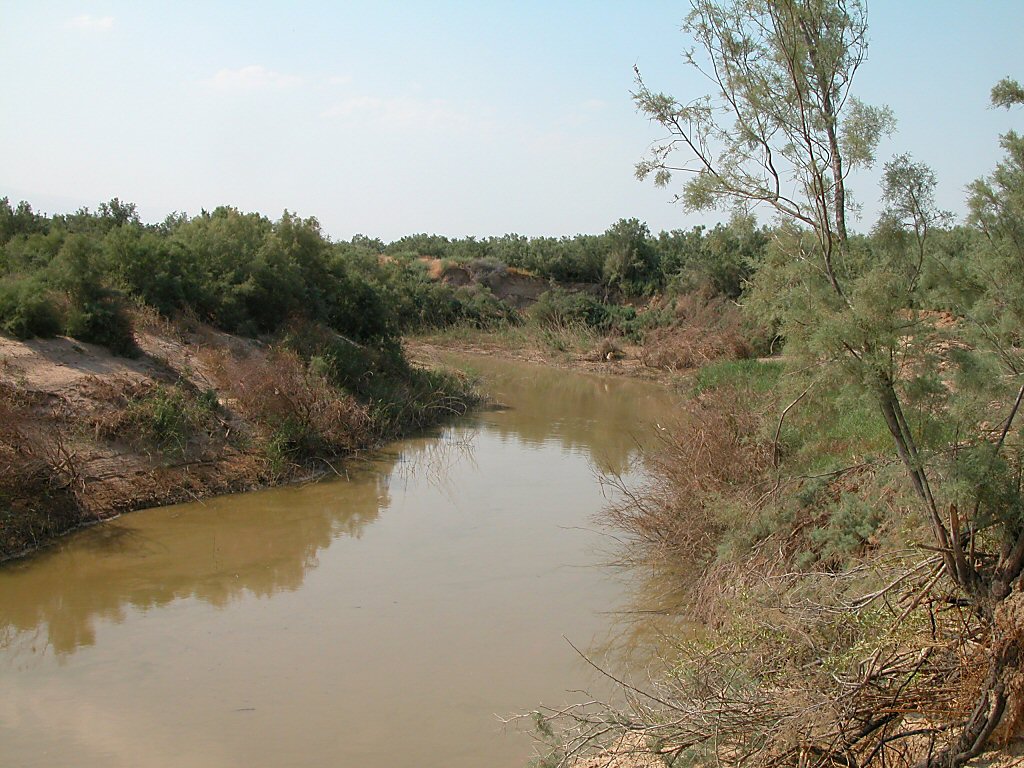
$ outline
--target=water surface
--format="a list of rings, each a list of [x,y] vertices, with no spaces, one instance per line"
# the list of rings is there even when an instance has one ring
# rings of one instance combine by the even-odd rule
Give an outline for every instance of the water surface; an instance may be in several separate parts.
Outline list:
[[[428,766],[521,767],[532,753],[531,738],[495,717],[581,699],[577,690],[602,683],[568,643],[598,655],[616,624],[610,612],[622,606],[626,587],[608,563],[612,546],[593,521],[607,500],[600,473],[629,473],[638,447],[674,406],[670,393],[654,385],[472,357],[468,361],[505,409],[480,413],[430,436],[399,442],[368,461],[347,463],[346,478],[139,512],[74,535],[35,557],[0,568],[0,766],[247,766]]]

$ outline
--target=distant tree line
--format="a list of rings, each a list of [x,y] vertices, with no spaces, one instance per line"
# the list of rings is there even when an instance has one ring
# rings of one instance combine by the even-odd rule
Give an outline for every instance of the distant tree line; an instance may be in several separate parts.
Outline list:
[[[589,283],[605,287],[609,292],[631,298],[650,296],[670,290],[689,290],[705,284],[724,296],[737,297],[768,242],[769,229],[757,226],[753,218],[735,217],[727,224],[719,224],[710,230],[701,225],[688,230],[663,231],[655,236],[644,223],[634,218],[618,220],[602,234],[531,238],[515,234],[477,239],[472,237],[453,239],[437,235],[420,234],[403,237],[387,245],[375,241],[385,253],[397,256],[426,256],[460,263],[488,259],[561,283]],[[353,242],[367,240],[359,235]]]
[[[382,348],[396,348],[400,334],[464,323],[485,327],[521,320],[519,314],[495,298],[485,278],[467,286],[450,286],[430,275],[430,260],[467,267],[476,276],[504,274],[509,268],[552,282],[552,291],[541,299],[538,317],[583,323],[599,332],[640,336],[645,328],[672,322],[672,312],[649,313],[640,319],[634,306],[653,296],[675,296],[698,292],[738,301],[759,267],[771,261],[772,242],[787,233],[757,224],[752,217],[735,215],[728,223],[653,233],[638,219],[621,219],[601,234],[530,238],[515,234],[479,239],[416,233],[388,243],[362,234],[338,243],[325,236],[317,220],[286,212],[278,220],[224,206],[191,217],[176,212],[157,224],[142,223],[135,205],[114,199],[95,209],[48,216],[35,212],[29,203],[0,198],[0,330],[20,338],[65,334],[128,354],[133,348],[128,308],[134,303],[148,304],[167,317],[182,312],[226,331],[253,336],[274,334],[297,318],[320,323],[350,340]],[[977,228],[937,226],[929,233],[930,245],[946,252],[945,268],[965,268],[969,254],[980,248]],[[851,235],[851,250],[862,252],[891,248],[895,234],[882,226],[870,235]],[[930,274],[927,265],[921,276],[922,286],[935,282],[937,299],[948,279]],[[576,284],[587,284],[590,294],[566,291]]]
[[[95,210],[48,217],[35,212],[26,201],[14,206],[5,198],[0,199],[0,331],[22,338],[63,333],[125,353],[133,347],[127,310],[134,301],[152,306],[165,316],[183,312],[223,330],[252,336],[275,333],[291,320],[302,319],[318,322],[354,341],[381,347],[396,346],[400,333],[419,327],[466,321],[485,323],[505,313],[495,299],[469,289],[454,289],[429,279],[425,266],[381,259],[379,249],[367,240],[335,243],[324,236],[317,221],[286,212],[278,221],[225,206],[193,217],[174,213],[157,225],[141,223],[134,204],[113,200]]]

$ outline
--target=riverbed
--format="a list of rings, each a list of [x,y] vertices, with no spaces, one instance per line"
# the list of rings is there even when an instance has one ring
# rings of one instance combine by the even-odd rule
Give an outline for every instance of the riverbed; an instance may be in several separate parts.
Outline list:
[[[628,574],[613,565],[616,541],[596,520],[615,490],[601,479],[610,474],[634,479],[639,452],[675,408],[675,396],[659,385],[623,378],[588,375],[480,357],[456,360],[476,372],[499,406],[338,468],[336,476],[321,482],[138,512],[72,535],[36,556],[0,567],[0,766],[219,766],[424,766],[508,768],[524,765],[534,751],[527,728],[501,722],[515,713],[582,700],[581,689],[603,689],[607,684],[572,646],[609,669],[619,664],[620,611],[628,610]]]

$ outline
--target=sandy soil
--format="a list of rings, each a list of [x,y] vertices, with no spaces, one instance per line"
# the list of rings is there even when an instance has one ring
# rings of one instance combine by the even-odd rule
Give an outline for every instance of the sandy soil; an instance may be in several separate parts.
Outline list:
[[[212,347],[228,348],[256,344],[208,331],[187,339],[165,327],[144,326],[135,336],[143,354],[134,360],[115,356],[104,348],[63,337],[22,341],[0,335],[0,385],[35,404],[17,411],[18,424],[13,424],[22,455],[53,457],[59,453],[64,490],[71,489],[77,513],[54,522],[56,515],[37,499],[12,499],[12,508],[20,511],[0,516],[0,559],[24,553],[45,544],[53,535],[133,509],[202,498],[209,495],[258,487],[268,479],[260,458],[225,437],[234,428],[239,429],[238,419],[227,408],[221,418],[222,430],[196,436],[182,452],[171,455],[100,435],[98,426],[91,432],[88,426],[116,416],[124,401],[120,394],[159,384],[187,384],[202,392],[214,386],[200,351]]]
[[[658,381],[670,386],[679,383],[682,374],[646,367],[639,357],[640,349],[637,345],[620,345],[620,352],[609,357],[600,355],[598,349],[582,353],[561,353],[535,346],[514,346],[497,338],[482,333],[468,340],[457,340],[439,336],[416,337],[404,340],[403,345],[411,359],[424,364],[437,364],[440,353],[449,352],[502,357],[508,359],[604,375],[618,375]]]

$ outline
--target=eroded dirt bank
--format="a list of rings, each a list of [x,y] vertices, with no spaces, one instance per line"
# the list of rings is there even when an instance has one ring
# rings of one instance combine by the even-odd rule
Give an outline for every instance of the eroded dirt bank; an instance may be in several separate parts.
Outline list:
[[[152,317],[136,320],[137,358],[116,357],[105,348],[64,337],[23,341],[0,335],[0,560],[26,554],[70,530],[132,510],[305,479],[332,470],[345,455],[371,447],[394,434],[394,424],[414,417],[389,413],[386,429],[371,408],[333,385],[317,369],[286,349],[226,334],[202,325],[174,325]],[[416,392],[404,399],[414,404]]]
[[[0,335],[0,406],[4,411],[2,467],[5,477],[0,495],[0,559],[25,553],[74,528],[130,510],[264,485],[276,477],[253,441],[245,439],[252,429],[227,403],[214,403],[210,393],[218,392],[211,366],[212,354],[259,354],[257,345],[211,331],[187,340],[149,330],[137,334],[142,354],[136,360],[117,357],[101,347],[66,338],[20,341]],[[159,393],[168,393],[161,406],[168,412],[149,414],[158,429],[176,420],[196,400],[207,398],[210,419],[190,433],[144,436],[144,424],[130,424],[138,404]]]

